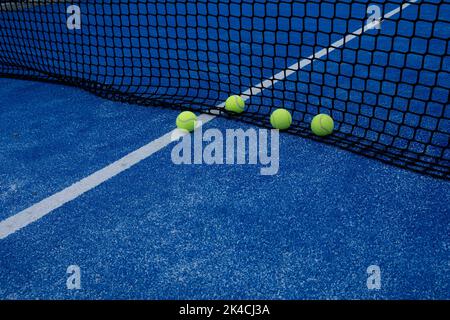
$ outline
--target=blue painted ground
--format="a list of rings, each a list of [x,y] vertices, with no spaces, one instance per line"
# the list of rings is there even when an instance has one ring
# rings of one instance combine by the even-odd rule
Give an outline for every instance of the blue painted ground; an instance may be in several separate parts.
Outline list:
[[[338,298],[387,299],[450,299],[450,184],[393,167],[299,137],[281,135],[280,173],[272,177],[263,177],[256,166],[177,166],[171,163],[172,145],[134,167],[0,242],[0,299],[169,299],[254,298],[277,299]],[[75,88],[0,78],[0,221],[69,185],[171,130],[177,113],[173,111],[120,104],[102,100]],[[73,263],[82,269],[82,289],[77,291],[66,290],[66,268]],[[373,264],[381,266],[382,289],[370,292],[366,286],[366,268]],[[236,122],[216,118],[206,128],[251,128]]]

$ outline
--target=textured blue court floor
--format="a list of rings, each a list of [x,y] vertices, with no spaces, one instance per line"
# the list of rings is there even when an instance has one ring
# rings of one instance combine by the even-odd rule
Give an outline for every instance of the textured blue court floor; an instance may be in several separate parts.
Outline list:
[[[0,241],[0,299],[171,299],[256,299],[325,299],[338,298],[387,299],[450,299],[450,183],[423,176],[295,136],[281,135],[280,170],[276,176],[260,176],[258,166],[176,166],[171,161],[172,144],[128,170]],[[71,185],[173,129],[177,111],[128,105],[103,100],[76,88],[0,78],[0,221]],[[70,264],[81,267],[81,290],[66,290],[67,268]],[[381,290],[368,290],[366,268],[377,264],[381,270]],[[218,118],[208,123],[205,128],[252,128],[240,123]]]

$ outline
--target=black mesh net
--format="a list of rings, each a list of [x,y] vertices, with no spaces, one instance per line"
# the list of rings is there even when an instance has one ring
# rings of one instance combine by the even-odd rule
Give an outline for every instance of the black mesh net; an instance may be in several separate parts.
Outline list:
[[[450,180],[450,154],[449,61],[450,1],[311,0],[307,1],[268,0],[153,0],[66,1],[62,0],[8,1],[0,0],[0,76],[45,80],[79,86],[105,98],[144,105],[185,109],[214,114],[270,128],[269,115],[275,108],[286,108],[293,113],[294,124],[288,132],[326,143],[408,169]],[[336,133],[326,138],[314,137],[309,128],[312,117],[319,113],[331,114],[336,124]],[[229,114],[222,108],[224,100],[231,94],[240,94],[248,99],[246,112],[238,116]]]

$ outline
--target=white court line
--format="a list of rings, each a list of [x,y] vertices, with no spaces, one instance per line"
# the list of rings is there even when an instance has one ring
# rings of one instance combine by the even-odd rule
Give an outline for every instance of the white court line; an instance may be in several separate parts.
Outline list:
[[[57,193],[6,219],[0,222],[0,239],[3,239],[34,222],[98,186],[142,161],[172,143],[171,137],[175,130],[170,132],[129,154],[100,170],[79,181]],[[265,89],[269,88],[300,70],[311,64],[314,60],[319,59],[334,51],[363,33],[373,28],[382,21],[372,23],[361,28],[339,40],[334,43],[329,47],[321,50],[307,58],[300,61],[292,65],[285,70],[276,74],[271,78],[260,83],[242,93],[243,98],[247,100],[253,95],[257,95]],[[383,20],[387,19],[397,14],[418,0],[413,0],[386,14],[383,18]],[[202,125],[206,124],[217,116],[203,114],[198,118]],[[225,104],[221,103],[218,107],[223,108]]]

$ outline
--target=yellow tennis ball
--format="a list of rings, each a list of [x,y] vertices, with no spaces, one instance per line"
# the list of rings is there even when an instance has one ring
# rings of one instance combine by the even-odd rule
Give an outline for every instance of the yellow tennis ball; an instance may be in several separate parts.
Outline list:
[[[245,102],[242,97],[241,97],[237,95],[232,95],[234,96],[231,96],[226,100],[225,107],[226,110],[231,112],[238,113],[242,113],[245,109]]]
[[[197,120],[197,117],[193,112],[187,111],[180,113],[176,120],[176,122],[177,128],[185,130],[189,132],[191,132],[195,129]]]
[[[288,129],[291,126],[292,122],[292,118],[291,114],[288,110],[284,109],[276,109],[271,115],[270,120],[271,124],[275,129],[284,130]]]
[[[332,134],[334,129],[334,123],[333,118],[326,114],[319,114],[314,117],[311,123],[311,129],[315,135],[323,137]]]

